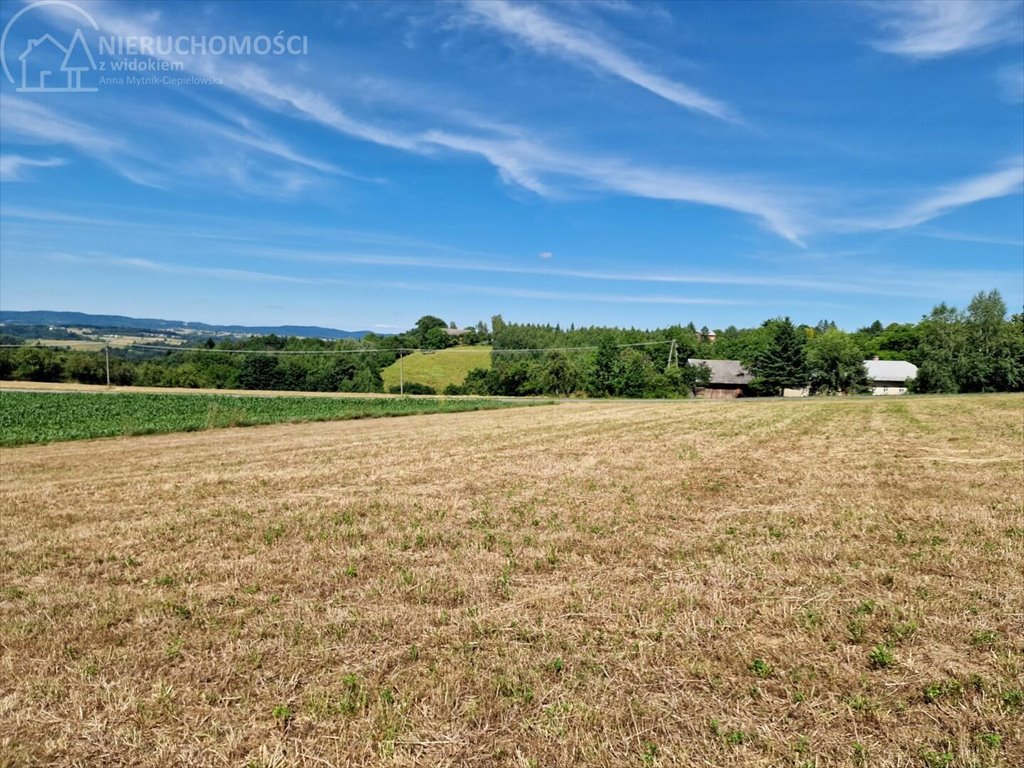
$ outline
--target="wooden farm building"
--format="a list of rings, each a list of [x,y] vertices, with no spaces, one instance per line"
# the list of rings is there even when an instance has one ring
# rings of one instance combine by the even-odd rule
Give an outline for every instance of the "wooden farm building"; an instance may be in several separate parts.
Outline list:
[[[688,359],[691,366],[706,365],[710,371],[710,380],[708,386],[697,388],[696,393],[698,397],[714,399],[725,399],[749,396],[752,375],[738,360]],[[864,365],[871,384],[871,390],[873,395],[900,395],[907,394],[907,382],[916,378],[918,368],[909,362],[872,359],[865,361]],[[807,397],[810,393],[809,387],[800,389],[785,389],[783,393],[784,397]]]
[[[696,393],[698,397],[714,399],[724,399],[741,397],[750,395],[749,384],[752,376],[738,360],[722,360],[700,359],[693,358],[687,361],[692,366],[706,365],[710,371],[710,380],[708,386],[697,388]]]

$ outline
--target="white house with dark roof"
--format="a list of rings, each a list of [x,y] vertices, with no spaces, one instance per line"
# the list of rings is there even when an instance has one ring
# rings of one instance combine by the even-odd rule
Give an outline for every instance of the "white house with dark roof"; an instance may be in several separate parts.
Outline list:
[[[916,379],[918,369],[915,365],[906,361],[888,360],[881,360],[876,357],[864,363],[871,386],[873,395],[902,395],[907,393],[908,389],[907,385],[910,380]]]

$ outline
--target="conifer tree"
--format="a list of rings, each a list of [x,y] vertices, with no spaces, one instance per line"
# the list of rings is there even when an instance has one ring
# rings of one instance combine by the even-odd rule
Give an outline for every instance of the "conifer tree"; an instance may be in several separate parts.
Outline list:
[[[765,325],[771,329],[771,337],[767,346],[756,356],[753,366],[754,379],[751,385],[757,390],[768,394],[781,395],[785,388],[802,388],[808,385],[809,375],[805,352],[806,339],[803,333],[793,325],[789,317],[768,321]]]

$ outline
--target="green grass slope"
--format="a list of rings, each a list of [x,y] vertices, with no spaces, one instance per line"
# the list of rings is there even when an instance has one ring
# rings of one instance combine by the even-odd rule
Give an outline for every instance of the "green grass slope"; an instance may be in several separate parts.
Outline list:
[[[491,348],[487,346],[464,346],[428,353],[416,352],[405,357],[401,362],[404,367],[404,379],[406,383],[413,382],[433,387],[440,394],[448,384],[461,384],[469,371],[475,368],[491,368]],[[399,384],[399,361],[381,371],[386,391]]]

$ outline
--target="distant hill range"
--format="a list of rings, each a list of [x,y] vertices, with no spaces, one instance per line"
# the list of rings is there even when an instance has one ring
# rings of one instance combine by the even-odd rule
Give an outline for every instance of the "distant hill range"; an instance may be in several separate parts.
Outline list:
[[[259,335],[275,334],[281,336],[291,336],[328,339],[358,339],[372,332],[368,331],[350,331],[314,326],[263,326],[217,325],[195,322],[149,318],[138,318],[116,315],[99,315],[76,312],[42,311],[0,311],[0,323],[16,325],[36,325],[154,331],[160,332]]]

